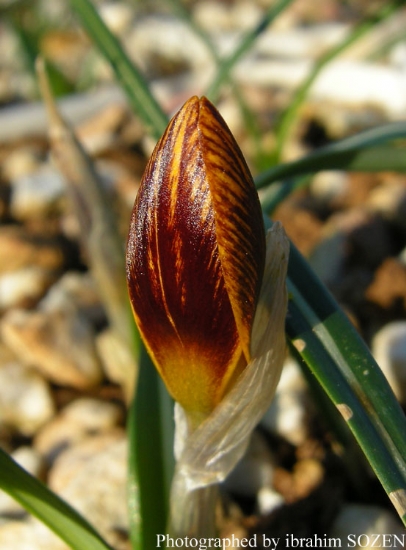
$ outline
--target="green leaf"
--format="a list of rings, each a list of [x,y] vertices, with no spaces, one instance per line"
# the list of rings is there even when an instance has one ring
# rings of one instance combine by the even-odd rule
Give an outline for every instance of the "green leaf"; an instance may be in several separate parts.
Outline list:
[[[70,0],[72,6],[90,37],[110,64],[115,73],[117,79],[126,93],[131,106],[145,124],[147,131],[157,139],[161,136],[167,126],[167,118],[152,94],[148,84],[140,72],[131,61],[123,49],[116,37],[112,34],[103,21],[95,8],[89,0]]]
[[[241,91],[239,85],[235,83],[229,71],[227,74],[224,74],[225,82],[229,85],[237,103],[242,116],[245,129],[250,137],[255,147],[256,152],[255,157],[255,164],[259,166],[267,166],[266,161],[266,156],[261,141],[261,133],[259,124],[251,109],[245,100],[244,95]],[[190,12],[180,0],[169,0],[175,14],[179,16],[189,27],[194,34],[200,38],[210,53],[218,68],[220,67],[222,62],[217,49],[210,37],[195,21]]]
[[[354,435],[406,526],[406,418],[385,377],[356,330],[297,250],[292,244],[288,272],[288,288],[290,295],[289,312],[287,320],[287,331],[292,343],[338,409]]]
[[[221,87],[230,77],[232,69],[241,58],[252,46],[262,33],[280,13],[292,3],[292,0],[276,0],[270,8],[265,12],[265,14],[256,27],[246,33],[246,35],[241,39],[237,48],[227,57],[223,60],[219,66],[216,76],[207,90],[205,94],[213,103],[217,100]]]
[[[37,479],[32,476],[21,467],[6,453],[0,448],[0,488],[21,504],[28,512],[35,516],[45,524],[74,550],[113,550],[97,532],[80,514]]]
[[[275,163],[280,160],[283,149],[291,128],[297,118],[298,111],[306,99],[312,86],[324,68],[356,41],[366,35],[370,31],[375,28],[377,24],[391,15],[399,6],[398,0],[384,4],[374,15],[366,19],[361,20],[341,42],[330,49],[317,60],[309,74],[298,88],[289,102],[289,105],[281,116],[277,126],[276,137],[277,135],[277,145],[275,153]]]
[[[406,152],[403,147],[387,144],[381,146],[358,150],[351,152],[338,152],[322,158],[314,172],[321,170],[339,170],[369,172],[396,171],[401,173],[406,172]],[[294,191],[308,186],[311,181],[311,174],[303,176],[289,177],[286,180],[274,182],[269,186],[261,197],[261,203],[264,211],[271,215],[277,206]],[[297,170],[302,173],[305,162],[302,162]],[[296,169],[290,165],[285,167],[292,172]],[[257,185],[262,185],[260,177],[256,181]]]
[[[167,517],[167,505],[169,498],[169,490],[174,463],[173,452],[173,405],[156,371],[143,346],[140,361],[140,369],[137,386],[136,394],[129,412],[128,427],[128,435],[130,448],[129,459],[129,497],[130,531],[133,550],[149,550],[156,546],[156,534],[165,533]]]
[[[283,163],[267,170],[258,175],[255,179],[258,190],[276,181],[314,173],[323,170],[341,169],[355,171],[368,171],[391,170],[406,171],[405,150],[401,145],[387,144],[383,147],[383,143],[406,138],[406,122],[402,121],[385,125],[359,133],[355,135],[320,148],[299,160],[288,163]]]

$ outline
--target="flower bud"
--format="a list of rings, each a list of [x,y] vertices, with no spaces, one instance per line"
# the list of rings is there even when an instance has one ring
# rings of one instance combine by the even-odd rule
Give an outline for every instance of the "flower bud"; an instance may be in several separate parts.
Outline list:
[[[195,425],[210,414],[251,360],[251,331],[263,275],[265,258],[265,236],[260,205],[251,175],[240,150],[225,122],[212,104],[205,98],[192,97],[173,117],[153,153],[146,168],[132,213],[127,249],[127,280],[133,312],[145,344],[172,397],[181,405]]]

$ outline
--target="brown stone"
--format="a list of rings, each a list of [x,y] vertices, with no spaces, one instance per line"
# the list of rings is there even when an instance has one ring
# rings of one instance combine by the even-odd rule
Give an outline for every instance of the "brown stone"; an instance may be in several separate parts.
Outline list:
[[[391,307],[396,302],[403,302],[403,306],[406,310],[406,268],[396,258],[390,257],[383,261],[379,268],[376,271],[372,282],[365,292],[365,297],[369,300],[386,309]]]

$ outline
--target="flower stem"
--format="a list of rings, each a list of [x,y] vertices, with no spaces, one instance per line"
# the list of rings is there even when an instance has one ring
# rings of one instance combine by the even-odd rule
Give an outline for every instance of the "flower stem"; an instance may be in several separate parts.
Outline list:
[[[204,537],[214,537],[216,533],[215,522],[215,515],[216,503],[218,496],[218,484],[214,484],[194,489],[189,489],[187,485],[187,478],[178,471],[176,471],[172,487],[171,498],[169,529],[170,536],[176,538],[194,537],[198,539]]]

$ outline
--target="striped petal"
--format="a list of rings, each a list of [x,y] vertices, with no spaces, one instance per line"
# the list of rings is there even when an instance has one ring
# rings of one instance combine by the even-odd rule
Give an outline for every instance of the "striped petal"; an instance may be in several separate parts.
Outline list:
[[[262,277],[264,229],[257,219],[262,220],[258,199],[250,175],[240,151],[221,117],[207,100],[194,97],[188,101],[173,119],[155,149],[145,171],[132,213],[127,250],[127,275],[130,298],[139,329],[156,366],[174,399],[198,422],[210,413],[249,360],[249,341],[256,300]],[[253,236],[253,227],[261,234]]]
[[[216,109],[206,98],[201,98],[200,105],[199,127],[201,134],[201,147],[215,215],[217,241],[225,282],[238,330],[243,351],[247,362],[250,360],[250,338],[254,312],[263,276],[265,253],[265,233],[260,204],[253,180],[244,158],[236,142],[226,124]]]

